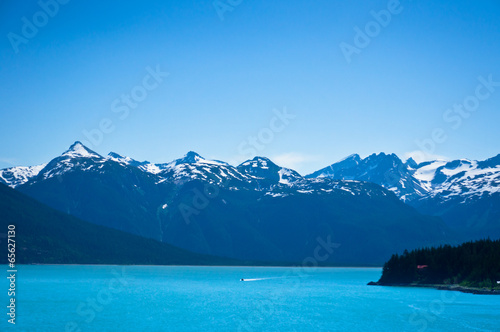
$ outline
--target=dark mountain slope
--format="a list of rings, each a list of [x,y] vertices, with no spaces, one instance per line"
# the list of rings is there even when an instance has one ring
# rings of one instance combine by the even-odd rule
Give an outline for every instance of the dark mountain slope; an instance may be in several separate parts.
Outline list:
[[[227,259],[196,254],[170,245],[82,221],[74,217],[50,208],[35,200],[0,183],[0,229],[6,233],[9,225],[15,225],[16,237],[16,264],[31,264],[35,263],[56,264],[148,264],[167,265],[171,264],[196,265],[237,265],[236,261]],[[0,263],[7,264],[7,254],[0,256]],[[6,246],[7,238],[1,238],[2,246]]]
[[[314,257],[316,248],[322,241],[335,243],[324,262],[316,260],[318,264],[349,265],[379,265],[389,258],[393,252],[402,252],[406,247],[414,248],[424,245],[429,245],[450,242],[453,237],[440,219],[421,215],[417,211],[401,202],[396,196],[389,192],[380,190],[379,186],[367,183],[355,183],[360,193],[355,195],[345,190],[337,190],[331,193],[300,193],[283,191],[281,196],[272,196],[262,192],[245,190],[233,191],[222,188],[216,197],[208,198],[205,206],[185,219],[178,210],[169,215],[164,223],[164,241],[185,248],[189,248],[195,251],[244,259],[261,260],[277,260],[301,263],[305,259]],[[203,182],[191,183],[181,190],[172,204],[174,206],[184,204],[189,207],[195,192],[203,192]],[[322,248],[321,253],[326,254],[328,249]]]

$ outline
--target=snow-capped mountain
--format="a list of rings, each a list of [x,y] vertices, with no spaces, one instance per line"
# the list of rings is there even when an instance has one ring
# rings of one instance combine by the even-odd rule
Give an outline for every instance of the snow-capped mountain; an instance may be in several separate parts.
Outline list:
[[[206,181],[217,184],[227,184],[232,182],[243,183],[252,182],[253,178],[241,173],[234,167],[224,162],[205,159],[197,153],[190,151],[183,158],[177,159],[169,163],[152,165],[143,165],[141,169],[156,175],[162,179],[159,181],[172,181],[178,185],[195,180]]]
[[[356,155],[352,155],[347,158],[307,176],[321,178],[325,177],[339,180],[348,179],[373,182],[395,193],[399,198],[423,213],[442,217],[447,224],[464,232],[474,233],[479,237],[500,236],[500,155],[484,161],[476,161],[465,159],[450,161],[436,160],[418,164],[411,159],[403,163],[395,154],[389,155],[381,153],[371,155],[363,159]]]
[[[60,177],[64,173],[73,171],[76,168],[82,168],[88,170],[97,166],[107,160],[97,153],[89,149],[79,142],[76,142],[60,156],[50,161],[37,175],[33,180],[40,178],[47,179],[56,177]]]
[[[27,182],[31,179],[38,175],[38,174],[46,165],[45,163],[41,165],[33,166],[22,166],[12,167],[0,170],[0,182],[7,184],[11,187],[14,188]]]
[[[90,222],[158,240],[197,252],[241,259],[290,261],[299,262],[314,251],[319,238],[341,244],[335,255],[329,258],[329,263],[348,264],[382,264],[392,253],[413,247],[441,243],[450,235],[449,229],[438,219],[422,215],[404,203],[393,193],[374,183],[351,180],[337,180],[327,177],[307,178],[292,170],[278,166],[267,158],[259,157],[244,162],[236,167],[223,162],[206,159],[194,152],[168,163],[157,164],[139,161],[113,153],[104,157],[77,142],[66,151],[39,169],[34,169],[29,176],[10,177],[6,174],[20,174],[24,168],[13,168],[1,171],[0,181],[52,207]]]
[[[277,165],[267,158],[261,157],[256,157],[251,160],[245,161],[236,168],[243,173],[255,176],[262,179],[266,179],[284,184],[289,184],[296,181],[302,179],[302,176],[293,170],[287,168],[283,168]]]
[[[442,200],[446,200],[459,197],[462,202],[475,196],[490,195],[500,191],[500,155],[485,161],[473,161],[465,159],[450,161],[438,160],[416,164],[413,159],[403,162],[394,154],[388,155],[382,153],[371,155],[363,159],[356,155],[351,155],[345,159],[311,174],[306,177],[326,177],[339,180],[346,179],[371,182],[376,183],[392,191],[404,201],[411,202],[415,200],[427,199],[439,196]]]
[[[464,159],[448,162],[438,161],[421,165],[416,169],[415,176],[418,179],[429,188],[429,197],[440,197],[442,200],[459,199],[460,204],[468,200],[485,195],[491,195],[500,192],[500,154],[499,156],[481,162]]]
[[[314,190],[315,185],[320,190],[334,189],[334,182],[325,180],[349,180],[375,183],[391,191],[402,200],[417,206],[419,201],[438,198],[441,202],[451,200],[462,203],[468,200],[498,193],[500,192],[500,155],[484,161],[473,161],[465,159],[450,161],[437,160],[418,164],[411,158],[404,162],[394,154],[373,154],[363,159],[356,153],[338,162],[304,177],[293,170],[281,167],[264,157],[257,157],[246,161],[235,167],[224,162],[206,159],[191,150],[183,157],[168,163],[156,164],[125,157],[113,152],[104,157],[89,149],[79,142],[75,142],[68,150],[48,163],[36,166],[24,166],[12,167],[0,170],[0,181],[14,188],[39,178],[46,179],[60,176],[64,173],[79,169],[86,171],[103,168],[105,163],[113,162],[123,166],[135,167],[146,173],[155,176],[158,183],[168,182],[180,185],[195,180],[206,181],[211,183],[274,190],[281,188],[293,188],[302,192]],[[344,188],[350,182],[344,182]]]
[[[421,181],[413,176],[413,168],[415,164],[412,159],[404,163],[394,154],[387,155],[383,153],[378,154],[373,154],[363,159],[359,155],[354,154],[340,161],[307,176],[308,178],[321,177],[326,177],[341,180],[352,180],[372,182],[380,185],[392,191],[404,201],[410,201],[427,195],[428,191]]]
[[[0,170],[0,182],[4,183],[13,188],[26,183],[35,178],[41,174],[46,179],[62,174],[63,172],[71,170],[79,161],[84,161],[88,158],[95,160],[103,159],[100,155],[89,149],[79,142],[76,142],[60,156],[54,159],[50,163],[34,166],[18,166]]]

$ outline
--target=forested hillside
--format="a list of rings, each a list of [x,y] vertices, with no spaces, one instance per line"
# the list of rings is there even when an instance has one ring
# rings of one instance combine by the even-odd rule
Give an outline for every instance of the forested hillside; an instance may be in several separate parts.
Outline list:
[[[382,276],[378,283],[382,285],[387,284],[458,284],[466,287],[489,288],[500,288],[500,252],[500,240],[492,240],[488,239],[472,242],[468,242],[456,247],[446,245],[435,248],[426,248],[409,251],[405,251],[403,255],[393,255],[389,261],[384,264]]]

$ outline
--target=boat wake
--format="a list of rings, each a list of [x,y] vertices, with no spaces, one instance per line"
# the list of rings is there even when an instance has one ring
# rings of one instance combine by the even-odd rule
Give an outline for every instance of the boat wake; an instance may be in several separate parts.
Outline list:
[[[249,279],[243,278],[239,280],[241,281],[258,281],[262,280],[277,279],[284,278],[282,277],[270,277],[268,278],[255,278]]]

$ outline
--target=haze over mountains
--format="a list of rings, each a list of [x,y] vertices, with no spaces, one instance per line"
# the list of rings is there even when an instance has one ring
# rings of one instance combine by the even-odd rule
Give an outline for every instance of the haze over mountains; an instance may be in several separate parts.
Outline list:
[[[103,157],[76,141],[66,152],[44,165],[29,167],[16,167],[0,170],[0,181],[28,195],[49,206],[87,221],[167,243],[199,253],[249,260],[292,262],[299,263],[322,250],[321,260],[314,258],[317,264],[360,265],[379,265],[397,251],[441,243],[455,243],[466,239],[490,236],[494,238],[500,237],[500,156],[480,162],[466,160],[425,162],[417,165],[413,160],[401,161],[396,155],[374,154],[364,159],[354,155],[305,177],[290,169],[280,167],[265,157],[257,157],[234,167],[224,162],[207,160],[191,151],[184,157],[162,165],[142,162],[113,153]]]

